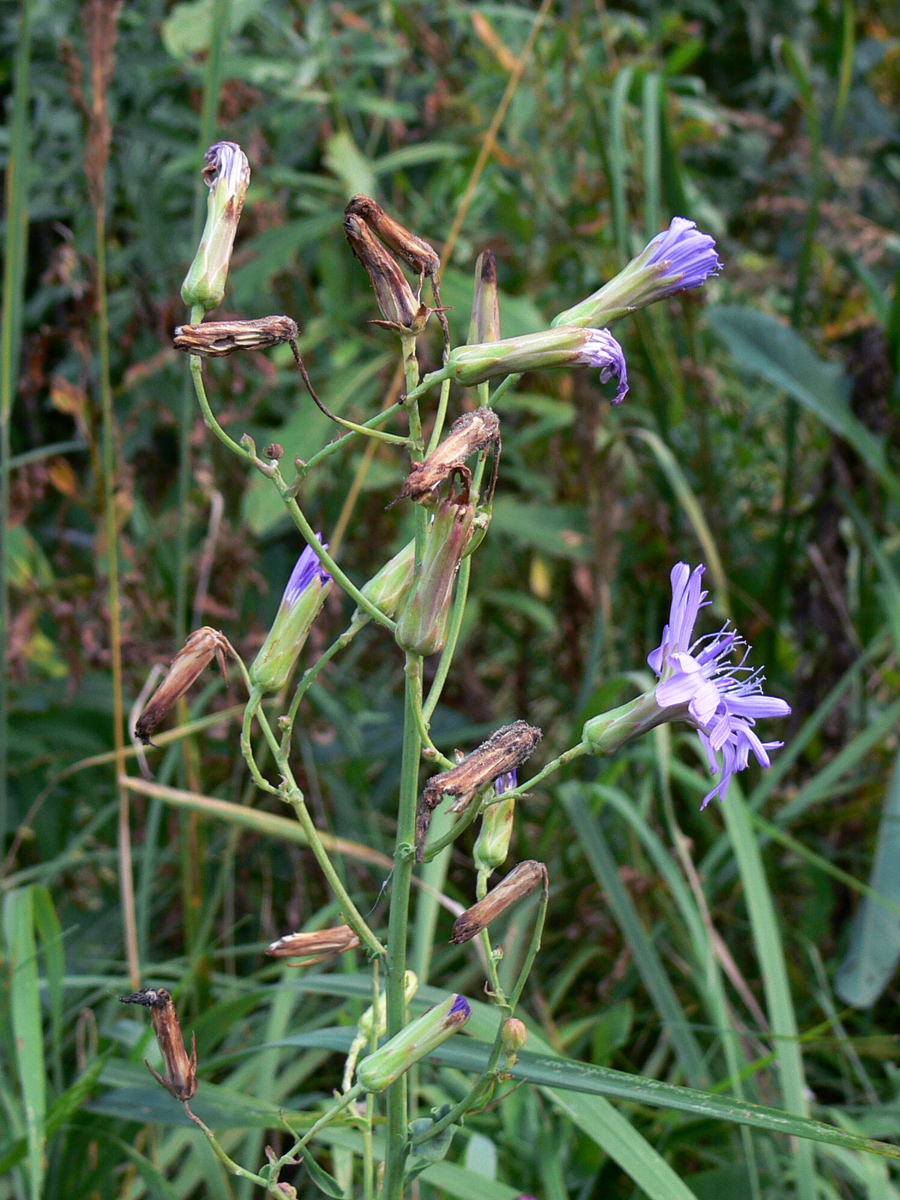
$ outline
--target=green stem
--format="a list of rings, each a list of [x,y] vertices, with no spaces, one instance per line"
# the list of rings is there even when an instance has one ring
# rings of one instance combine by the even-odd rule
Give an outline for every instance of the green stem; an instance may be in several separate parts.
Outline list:
[[[514,386],[520,379],[522,375],[514,374],[505,378],[497,387],[491,396],[490,402],[491,406],[495,405],[498,399],[502,398],[505,392]]]
[[[367,617],[355,622],[336,640],[304,674],[298,684],[288,713],[284,721],[284,730],[281,742],[281,753],[286,756],[289,752],[293,728],[301,700],[326,664],[342,649],[346,647],[359,631],[369,621]]]
[[[352,1102],[362,1095],[364,1090],[361,1085],[357,1085],[347,1092],[342,1094],[333,1106],[322,1115],[302,1138],[295,1142],[293,1146],[273,1164],[273,1170],[278,1171],[282,1167],[289,1164],[294,1157],[324,1128],[329,1124]]]
[[[221,1146],[212,1130],[208,1128],[202,1120],[193,1113],[186,1101],[183,1106],[187,1115],[192,1122],[200,1128],[206,1137],[216,1157],[223,1165],[230,1174],[250,1180],[263,1187],[268,1194],[283,1196],[283,1192],[278,1188],[277,1184],[241,1167],[230,1158]]]
[[[202,375],[202,357],[193,355],[190,359],[190,366],[196,395],[202,411],[206,425],[222,443],[238,457],[251,463],[255,461],[255,455],[246,448],[233,440],[220,425],[210,407],[206,393]],[[197,310],[193,309],[192,314],[192,321]]]
[[[541,896],[530,945],[517,980],[508,999],[511,1015],[518,1003],[523,989],[540,948],[549,898],[549,891],[548,880],[545,874],[542,887]]]
[[[358,434],[352,432],[335,439],[298,467],[298,475],[301,482],[311,470],[355,438]],[[403,404],[399,402],[389,406],[367,421],[357,427],[361,430],[367,430],[374,427],[388,416],[404,408]]]
[[[485,954],[488,974],[492,991],[492,997],[495,1004],[502,1009],[507,1005],[506,998],[501,985],[491,942],[489,930],[485,928],[481,933],[480,938]],[[476,897],[479,902],[487,895],[488,872],[484,870],[479,870],[476,885]]]
[[[572,761],[589,753],[589,747],[583,742],[568,750],[550,762],[536,775],[516,788],[486,799],[484,807],[507,800],[514,797],[518,798],[527,794],[547,777]]]
[[[406,654],[404,726],[397,828],[389,924],[386,990],[387,996],[387,1035],[389,1039],[400,1033],[406,1022],[405,980],[409,907],[415,844],[415,823],[421,746],[415,712],[421,702],[422,658],[416,655]],[[408,1119],[407,1082],[405,1072],[387,1091],[386,1163],[382,1200],[399,1200],[402,1194]]]
[[[427,700],[423,707],[423,718],[426,722],[430,721],[439,700],[450,670],[455,652],[465,611],[471,568],[471,558],[467,555],[460,565],[445,645],[440,658],[438,667],[430,688]]]
[[[431,454],[440,442],[443,426],[445,421],[450,389],[450,382],[449,378],[442,381],[441,390],[434,425],[427,449],[426,454]]]

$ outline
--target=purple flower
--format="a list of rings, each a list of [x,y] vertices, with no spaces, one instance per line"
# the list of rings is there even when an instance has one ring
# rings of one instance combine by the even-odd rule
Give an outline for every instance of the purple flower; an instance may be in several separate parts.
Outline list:
[[[722,265],[717,256],[714,239],[709,235],[701,233],[694,222],[681,217],[673,217],[669,227],[650,242],[647,248],[653,251],[644,266],[660,265],[666,268],[659,281],[667,287],[667,294],[702,285],[709,276],[721,270]]]
[[[302,594],[317,577],[323,585],[330,580],[331,576],[322,566],[317,556],[311,546],[307,546],[300,555],[290,577],[283,596],[282,604],[292,608]],[[322,543],[321,533],[317,533],[316,538]],[[327,550],[329,544],[323,544],[323,548]]]
[[[502,795],[508,791],[513,790],[517,785],[517,771],[515,768],[495,778],[493,786],[495,795]]]
[[[626,363],[622,347],[606,329],[587,329],[585,341],[578,351],[575,361],[578,365],[594,366],[600,368],[600,380],[604,383],[614,376],[618,381],[619,387],[612,403],[617,405],[621,403],[628,391]]]
[[[471,1008],[467,1000],[461,994],[456,994],[454,1001],[448,1014],[448,1020],[461,1024],[468,1020],[471,1014]]]
[[[745,666],[750,647],[726,624],[719,632],[691,641],[699,610],[707,604],[707,592],[701,588],[702,564],[691,571],[686,563],[678,563],[671,572],[673,596],[668,624],[664,628],[661,644],[647,658],[660,681],[653,694],[660,709],[670,711],[669,720],[685,720],[699,731],[713,773],[721,769],[721,780],[704,798],[701,809],[716,795],[723,800],[732,775],[747,766],[751,750],[762,767],[770,766],[768,751],[782,746],[781,742],[762,742],[753,729],[758,718],[787,716],[792,709],[784,700],[762,694],[763,671]],[[734,651],[744,649],[739,664],[730,662]],[[722,768],[715,755],[722,753]]]

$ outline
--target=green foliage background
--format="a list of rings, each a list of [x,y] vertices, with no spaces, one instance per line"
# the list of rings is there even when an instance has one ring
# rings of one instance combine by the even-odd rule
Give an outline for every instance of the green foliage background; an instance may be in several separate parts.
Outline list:
[[[667,614],[672,563],[706,561],[718,618],[733,617],[793,712],[773,771],[734,785],[725,809],[697,810],[708,784],[695,735],[667,729],[610,762],[590,762],[522,806],[511,857],[546,860],[552,884],[549,930],[523,1007],[549,1048],[585,1062],[761,1102],[881,1138],[897,1132],[898,778],[895,774],[900,596],[897,259],[900,57],[892,6],[872,3],[497,4],[153,0],[121,10],[107,96],[111,134],[101,261],[85,162],[94,105],[86,8],[30,2],[2,14],[6,205],[0,424],[4,427],[3,875],[6,1000],[2,1013],[0,1196],[243,1196],[143,1073],[148,1031],[112,999],[128,987],[120,910],[105,486],[115,500],[124,708],[197,625],[220,627],[246,659],[261,644],[300,546],[270,491],[206,436],[170,333],[186,317],[178,291],[198,237],[203,150],[220,136],[242,144],[254,171],[220,319],[287,313],[300,323],[302,352],[318,391],[336,412],[362,421],[386,401],[398,358],[340,230],[346,198],[365,191],[440,249],[465,204],[441,287],[456,340],[466,337],[474,257],[487,246],[497,255],[504,336],[537,330],[608,277],[677,213],[716,235],[726,270],[714,282],[615,327],[628,358],[631,393],[618,411],[592,371],[527,376],[500,404],[504,454],[491,534],[477,553],[460,653],[432,731],[445,753],[521,716],[544,728],[543,761],[577,740],[584,719],[629,697]],[[238,748],[239,681],[208,678],[179,719],[201,721],[190,738],[165,738],[150,760],[156,784],[257,811],[256,829],[145,792],[130,794],[138,950],[144,981],[170,987],[200,1047],[202,1088],[219,1085],[230,1154],[255,1168],[278,1128],[277,1111],[306,1109],[330,1094],[340,1068],[317,1030],[356,1023],[363,960],[333,963],[334,989],[267,963],[261,951],[273,936],[337,917],[306,850],[270,837],[275,806],[249,786]],[[297,768],[321,829],[389,855],[399,748],[400,662],[394,646],[366,631],[309,692],[296,745]],[[422,1196],[628,1197],[636,1188],[593,1112],[576,1117],[529,1084],[469,1123],[445,1163],[420,1177]],[[896,1197],[898,1174],[867,1153],[746,1131],[728,1123],[635,1103],[620,1109],[696,1195]],[[355,580],[366,580],[411,534],[402,506],[386,511],[405,473],[398,454],[353,449],[304,482],[300,503]],[[210,364],[212,402],[228,431],[306,458],[333,436],[283,348]],[[431,979],[458,990],[481,989],[478,961],[446,943],[451,917],[440,912]],[[350,848],[341,865],[352,891],[377,912],[388,871]],[[309,662],[344,628],[351,610],[336,593],[313,632]],[[463,1077],[452,1064],[422,1078],[428,1104],[459,1096]],[[452,859],[446,892],[465,905],[473,874],[463,845]],[[114,409],[114,471],[104,467],[102,396],[108,378]],[[328,1165],[345,1180],[354,1146],[338,1130]],[[528,934],[514,917],[501,938],[512,963]],[[423,370],[440,362],[436,332],[420,340]],[[108,289],[109,364],[97,312]],[[512,94],[493,141],[487,133],[508,88]]]

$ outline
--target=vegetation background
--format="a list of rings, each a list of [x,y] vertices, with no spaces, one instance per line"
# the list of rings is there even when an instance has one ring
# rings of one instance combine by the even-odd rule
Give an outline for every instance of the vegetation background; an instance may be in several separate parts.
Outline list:
[[[0,702],[4,1003],[0,1011],[0,1197],[247,1197],[144,1071],[148,1026],[114,999],[129,988],[128,952],[146,984],[169,986],[200,1046],[201,1076],[232,1157],[256,1167],[284,1109],[307,1109],[331,1094],[341,1067],[315,1031],[357,1021],[363,961],[347,955],[311,978],[264,960],[270,938],[337,916],[307,851],[285,838],[274,804],[250,787],[238,747],[239,685],[213,679],[189,696],[178,733],[162,734],[147,782],[116,733],[149,675],[201,623],[222,629],[246,659],[261,644],[300,546],[269,491],[205,434],[171,330],[186,317],[178,294],[205,208],[201,154],[218,137],[241,143],[254,171],[220,318],[290,314],[317,390],[337,412],[365,420],[399,388],[393,339],[370,325],[374,299],[340,232],[345,199],[364,191],[445,252],[442,293],[457,340],[465,339],[474,257],[487,246],[497,255],[504,336],[535,330],[612,274],[675,214],[716,235],[726,268],[716,281],[615,327],[628,358],[631,393],[618,411],[592,371],[529,376],[502,402],[503,462],[491,533],[477,554],[461,651],[433,729],[441,748],[470,747],[500,722],[523,717],[543,727],[545,758],[577,740],[584,719],[628,697],[665,620],[672,563],[706,561],[718,620],[731,614],[794,712],[772,771],[734,783],[726,806],[697,811],[708,784],[695,735],[667,729],[607,763],[586,761],[521,807],[510,860],[545,859],[552,883],[549,926],[523,1009],[552,1048],[588,1063],[755,1100],[877,1137],[895,1135],[899,1116],[896,964],[900,950],[900,773],[897,756],[900,557],[898,220],[900,57],[895,5],[873,1],[491,4],[218,0],[60,3],[25,0],[3,9],[0,83],[6,103],[3,328],[0,347],[3,675]],[[900,1175],[875,1156],[634,1102],[619,1109],[684,1182],[636,1185],[597,1128],[597,1110],[568,1111],[544,1089],[526,1084],[467,1124],[446,1161],[421,1178],[421,1196],[543,1197],[900,1197]],[[367,631],[308,694],[296,763],[320,827],[346,839],[341,864],[355,894],[383,906],[399,751],[399,655]],[[410,536],[403,512],[385,509],[404,473],[395,453],[355,449],[303,484],[302,505],[355,579],[365,580]],[[213,403],[227,429],[306,457],[332,436],[283,348],[211,364]],[[446,944],[451,917],[422,902],[415,951],[425,964],[430,922],[438,927],[431,979],[478,996],[482,983],[476,958]],[[310,661],[343,629],[350,611],[336,591],[312,633]],[[445,892],[465,904],[473,874],[463,845],[451,859]],[[458,1095],[463,1076],[451,1066],[423,1079],[429,1104]],[[134,876],[134,939],[124,936],[120,885]],[[337,1133],[325,1161],[346,1180],[352,1151]],[[513,962],[524,932],[515,917],[501,939]],[[423,367],[437,364],[441,347],[433,335],[420,340]],[[209,797],[239,806],[211,814]]]

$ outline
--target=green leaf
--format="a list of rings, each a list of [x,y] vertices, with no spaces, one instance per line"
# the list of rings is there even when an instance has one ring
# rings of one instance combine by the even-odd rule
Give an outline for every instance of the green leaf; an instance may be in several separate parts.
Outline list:
[[[430,1163],[442,1161],[449,1150],[456,1129],[456,1125],[450,1125],[431,1138],[416,1145],[412,1150],[413,1154],[424,1158]],[[440,1120],[450,1111],[450,1105],[446,1104],[434,1111],[434,1115],[430,1117],[419,1118],[411,1122],[409,1126],[409,1134],[412,1136],[423,1133]]]
[[[213,0],[189,0],[174,6],[162,24],[162,39],[168,53],[177,59],[182,60],[207,51],[211,42],[214,7]],[[265,0],[230,0],[230,32],[238,32],[263,8]]]
[[[48,1138],[56,1134],[81,1106],[95,1088],[105,1060],[101,1058],[96,1060],[53,1104],[46,1115],[45,1131]],[[13,1143],[0,1160],[0,1178],[26,1157],[28,1147],[27,1138],[24,1137]]]
[[[27,1134],[29,1192],[33,1200],[39,1200],[43,1189],[46,1101],[46,1082],[40,996],[34,928],[34,889],[29,887],[10,891],[5,898],[3,906],[3,927],[9,970],[9,1007],[14,1045],[14,1058],[20,1083]]]
[[[360,193],[369,196],[375,196],[377,187],[375,174],[370,162],[361,151],[349,133],[344,130],[335,134],[326,142],[324,158],[328,168],[341,182],[347,198]]]
[[[584,509],[576,505],[556,505],[521,502],[509,496],[501,496],[495,500],[492,519],[492,532],[502,531],[522,546],[541,551],[552,557],[588,562],[592,559],[593,551]]]
[[[325,1194],[337,1200],[345,1200],[345,1193],[338,1181],[321,1167],[307,1150],[303,1157],[303,1164],[316,1187]]]
[[[785,391],[825,424],[832,432],[849,443],[896,500],[900,498],[900,481],[887,466],[883,446],[855,416],[848,405],[849,383],[839,366],[819,358],[802,338],[792,329],[764,313],[736,306],[721,305],[708,308],[706,314],[708,322],[724,341],[739,364]]]
[[[900,959],[900,920],[895,912],[880,903],[878,898],[866,893],[851,923],[849,948],[834,980],[835,991],[845,1003],[862,1008],[871,1007],[879,998],[892,977]],[[898,753],[891,776],[879,825],[870,881],[871,888],[895,903],[900,903],[900,761]]]

